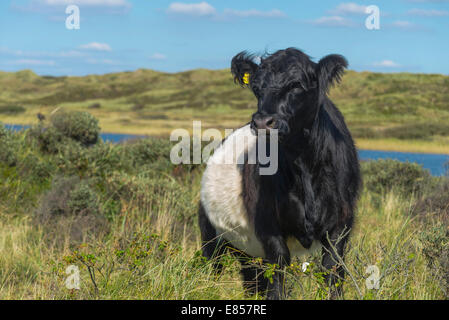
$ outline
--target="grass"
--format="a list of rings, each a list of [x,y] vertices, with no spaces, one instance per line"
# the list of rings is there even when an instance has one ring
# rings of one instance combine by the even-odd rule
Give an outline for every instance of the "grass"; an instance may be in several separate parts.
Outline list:
[[[112,223],[111,235],[93,239],[76,247],[71,247],[67,238],[60,247],[50,246],[40,240],[44,237],[44,230],[33,225],[27,216],[12,216],[3,211],[0,217],[0,298],[5,299],[254,299],[262,297],[246,297],[243,292],[238,271],[238,263],[229,256],[223,275],[216,277],[210,265],[199,258],[200,243],[198,226],[184,223],[175,234],[172,227],[178,223],[170,214],[170,199],[163,199],[161,207],[143,210],[130,202],[126,204],[127,210],[120,213]],[[428,269],[422,250],[422,245],[416,235],[422,229],[410,214],[411,200],[401,200],[395,193],[389,193],[382,197],[380,208],[374,206],[369,194],[364,193],[361,198],[355,226],[346,260],[349,271],[354,280],[347,276],[345,286],[345,299],[444,299],[437,280]],[[324,287],[320,281],[318,267],[319,256],[304,258],[316,263],[308,273],[298,271],[302,261],[296,261],[287,272],[287,282],[291,290],[289,299],[322,299]],[[76,264],[81,270],[81,290],[69,290],[65,288],[66,266]],[[368,290],[365,284],[367,275],[365,271],[368,265],[377,265],[381,271],[380,290]],[[194,194],[197,198],[198,185],[196,181]],[[95,283],[91,278],[90,273],[95,274]]]
[[[225,270],[217,276],[211,265],[201,257],[201,244],[196,216],[203,166],[174,166],[166,158],[171,145],[164,140],[152,138],[122,145],[105,144],[100,141],[88,148],[73,138],[79,135],[60,137],[49,123],[44,131],[37,126],[24,132],[12,134],[0,129],[0,160],[5,156],[4,150],[13,153],[15,161],[0,162],[0,299],[260,299],[264,297],[244,295],[240,278],[238,261],[229,254],[220,258]],[[362,163],[366,184],[358,204],[355,223],[347,253],[345,266],[348,272],[344,283],[345,299],[448,299],[444,251],[448,253],[447,228],[447,187],[438,187],[440,183],[449,184],[446,177],[434,178],[417,165],[399,163],[392,161]],[[320,262],[320,253],[295,260],[285,271],[290,299],[327,299],[327,293]],[[67,267],[72,265],[80,268],[80,290],[66,288]],[[379,290],[369,290],[366,285],[369,265],[376,265],[381,273]],[[438,199],[443,213],[436,215],[436,209],[422,199]],[[301,264],[306,261],[310,263],[308,270],[302,273]],[[419,215],[414,208],[417,202],[421,203]],[[86,117],[80,117],[80,122],[91,123]],[[105,228],[91,228],[94,222]],[[269,266],[263,266],[269,275]]]
[[[0,95],[0,107],[15,112],[0,112],[0,122],[16,124],[33,124],[38,112],[48,117],[55,109],[88,111],[95,116],[104,132],[168,136],[173,129],[180,128],[191,130],[193,120],[201,120],[204,128],[236,128],[249,121],[251,114],[255,111],[257,103],[251,92],[234,84],[229,70],[210,70],[200,69],[172,74],[142,69],[136,71],[80,77],[41,77],[28,70],[15,73],[0,72],[0,84],[3,89]],[[444,75],[399,73],[389,74],[347,71],[341,84],[331,90],[331,97],[343,114],[360,148],[420,152],[435,152],[449,154],[449,84],[449,77]]]

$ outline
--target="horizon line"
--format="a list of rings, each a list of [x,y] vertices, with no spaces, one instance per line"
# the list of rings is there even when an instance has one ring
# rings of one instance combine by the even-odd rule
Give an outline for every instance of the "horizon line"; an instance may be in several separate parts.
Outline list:
[[[168,74],[175,74],[188,72],[200,70],[213,71],[219,71],[230,70],[230,68],[219,68],[215,69],[207,68],[196,68],[177,71],[172,72],[170,71],[165,71],[154,69],[141,67],[133,70],[125,70],[113,72],[97,73],[91,73],[83,75],[54,75],[41,73],[41,75],[32,69],[28,68],[15,71],[8,71],[0,70],[0,73],[11,73],[11,74],[23,72],[31,72],[35,75],[41,77],[52,77],[56,78],[69,77],[77,77],[98,76],[102,76],[111,74],[128,73],[136,72],[140,70],[145,70]],[[358,73],[362,73],[366,72],[370,73],[393,74],[399,74],[404,73],[408,74],[425,75],[436,75],[449,76],[449,74],[441,73],[425,72],[397,71],[389,71],[391,72],[382,71],[362,70],[360,71],[352,69],[348,69],[344,71],[346,71]]]

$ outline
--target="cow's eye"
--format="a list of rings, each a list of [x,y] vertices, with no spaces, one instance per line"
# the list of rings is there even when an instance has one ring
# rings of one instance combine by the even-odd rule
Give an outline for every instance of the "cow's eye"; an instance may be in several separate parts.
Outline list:
[[[293,82],[288,85],[281,90],[281,94],[284,95],[288,93],[293,90],[297,91],[295,92],[300,92],[304,90],[305,89],[301,82]]]

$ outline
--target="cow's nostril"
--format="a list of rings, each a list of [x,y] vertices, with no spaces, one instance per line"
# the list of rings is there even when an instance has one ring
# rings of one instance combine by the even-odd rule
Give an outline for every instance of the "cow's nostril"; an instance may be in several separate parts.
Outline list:
[[[271,116],[262,116],[258,114],[254,115],[251,123],[251,127],[255,129],[262,129],[269,130],[274,128],[276,124],[276,120]]]
[[[265,127],[272,128],[273,128],[275,124],[275,120],[272,118],[268,118],[270,119],[267,119],[265,125],[267,126]]]

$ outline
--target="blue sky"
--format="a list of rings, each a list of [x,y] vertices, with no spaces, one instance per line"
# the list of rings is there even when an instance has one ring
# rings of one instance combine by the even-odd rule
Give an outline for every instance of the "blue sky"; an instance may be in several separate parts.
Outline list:
[[[186,0],[165,1],[161,0],[14,0],[0,2],[0,70],[11,71],[30,69],[41,75],[74,75],[99,74],[144,68],[173,72],[199,68],[220,69],[229,67],[230,61],[235,54],[243,50],[259,53],[269,52],[288,47],[300,48],[315,59],[331,53],[340,53],[347,57],[351,69],[359,71],[434,73],[449,74],[449,0],[406,0],[334,1],[328,0],[312,1],[290,0],[275,1],[259,0]],[[68,4],[75,4],[80,8],[80,30],[67,30],[65,21],[68,15],[65,11]],[[380,10],[380,30],[368,30],[365,26],[366,15],[365,6],[376,5]]]

